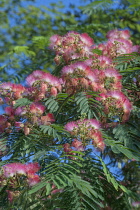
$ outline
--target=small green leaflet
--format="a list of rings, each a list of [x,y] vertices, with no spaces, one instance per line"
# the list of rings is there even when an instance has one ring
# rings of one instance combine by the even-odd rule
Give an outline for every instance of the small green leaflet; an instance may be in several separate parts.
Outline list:
[[[21,107],[19,106],[24,106],[28,105],[32,103],[29,99],[25,98],[21,98],[17,100],[16,101],[16,105],[15,103],[14,108]]]

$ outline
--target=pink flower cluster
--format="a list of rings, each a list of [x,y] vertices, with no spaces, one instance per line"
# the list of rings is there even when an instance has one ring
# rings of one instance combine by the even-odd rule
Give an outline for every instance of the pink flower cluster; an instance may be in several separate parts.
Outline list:
[[[67,155],[75,155],[75,153],[71,151],[84,151],[85,149],[81,140],[80,142],[78,139],[74,139],[71,144],[67,143],[66,142],[63,146],[64,150],[64,153],[65,151]]]
[[[123,54],[128,54],[134,52],[140,52],[140,46],[138,45],[133,45],[132,41],[128,38],[130,38],[130,34],[128,30],[119,30],[115,29],[108,32],[106,37],[108,38],[108,41],[104,43],[93,47],[93,49],[98,49],[102,50],[103,55],[108,56],[111,58],[114,58]]]
[[[5,177],[7,178],[12,177],[18,175],[23,175],[27,176],[27,181],[30,186],[31,186],[39,182],[40,180],[39,176],[36,174],[35,173],[39,171],[40,167],[38,164],[39,163],[30,163],[26,164],[18,163],[10,163],[3,166],[3,172]]]
[[[77,33],[78,32],[70,31],[72,32],[68,32],[65,36],[53,35],[50,40],[51,41],[50,48],[55,51],[56,55],[55,60],[56,64],[60,64],[62,60],[66,62],[64,63],[68,63],[69,61],[81,58],[89,57],[92,53],[90,49],[90,48],[94,43],[92,38],[88,36],[89,35],[85,33],[81,34]]]
[[[122,77],[118,71],[115,67],[115,63],[112,62],[114,58],[121,55],[140,51],[140,46],[134,46],[130,39],[130,35],[128,30],[111,30],[107,34],[108,41],[104,43],[97,45],[93,45],[93,41],[90,40],[88,36],[84,36],[88,45],[88,53],[83,59],[83,54],[79,54],[79,57],[76,57],[76,52],[70,43],[72,38],[68,38],[72,36],[77,37],[83,36],[76,33],[71,32],[62,37],[55,35],[51,38],[51,42],[50,47],[56,52],[56,56],[61,55],[65,61],[67,65],[63,67],[61,71],[61,75],[65,89],[68,94],[73,94],[80,91],[94,91],[100,93],[100,98],[101,99],[97,98],[102,104],[105,107],[104,110],[107,114],[111,113],[117,115],[117,113],[121,116],[120,119],[124,122],[129,119],[130,113],[132,109],[132,105],[128,98],[123,94],[122,89],[122,83],[121,81]],[[69,56],[69,59],[65,59],[65,52],[70,49],[73,57]],[[122,98],[112,104],[111,102],[115,100],[113,95],[116,95],[116,92]],[[80,48],[81,42],[78,38],[73,44]],[[103,99],[104,95],[108,96],[107,102]],[[101,50],[101,55],[95,52],[97,50]],[[74,61],[78,58],[84,61]],[[116,113],[114,112],[118,110],[119,108],[119,112]],[[78,40],[79,45],[77,44],[77,40]]]
[[[28,87],[25,87],[21,85],[17,84],[13,84],[8,82],[6,83],[2,83],[0,87],[1,99],[1,104],[8,104],[5,108],[5,113],[4,115],[0,115],[0,133],[7,132],[11,132],[11,126],[14,126],[18,129],[16,130],[23,129],[25,135],[28,135],[34,125],[48,125],[55,121],[54,117],[52,113],[46,113],[47,109],[44,105],[42,101],[44,98],[54,95],[55,97],[60,90],[61,92],[61,85],[59,79],[49,73],[46,73],[42,71],[36,70],[31,74],[27,77],[26,82],[27,80]],[[26,98],[33,101],[30,105],[22,106],[23,107],[14,108],[15,103],[15,99],[16,100],[21,98]],[[26,123],[24,123],[19,119],[23,118],[26,119]]]
[[[73,135],[78,136],[78,138],[81,140],[74,139],[71,146],[76,148],[76,150],[81,151],[79,150],[83,151],[85,146],[86,146],[86,141],[88,141],[92,139],[92,144],[98,148],[102,150],[104,149],[105,145],[103,140],[101,131],[100,130],[100,122],[95,119],[83,119],[85,120],[72,121],[68,123],[65,125],[65,129]],[[64,150],[65,152],[69,152],[72,151],[69,144],[65,144],[64,146]]]
[[[130,102],[126,96],[121,92],[117,91],[110,91],[106,93],[102,93],[101,92],[100,97],[96,98],[99,102],[100,100],[104,106],[104,111],[107,115],[111,114],[109,115],[113,117],[116,116],[121,118],[119,119],[123,122],[127,121],[129,118],[130,113],[132,109],[132,106]]]
[[[108,68],[100,70],[101,69],[93,69],[92,66],[92,61],[90,58],[89,60],[76,62],[62,68],[61,75],[65,85],[66,92],[70,94],[79,91],[96,91],[102,93],[102,92],[105,93],[109,90],[116,90],[121,91],[122,87],[121,80],[122,76],[119,73],[115,68]],[[105,59],[105,56],[102,57]]]
[[[29,75],[26,79],[26,81],[28,85],[30,88],[27,89],[27,94],[32,95],[33,99],[36,101],[38,101],[46,97],[53,96],[51,95],[56,96],[61,90],[61,83],[59,79],[59,78],[56,77],[49,73],[44,72],[40,70],[35,70],[37,71],[33,71],[33,73]]]
[[[8,195],[8,199],[11,203],[13,201],[14,197],[17,197],[20,193],[20,191],[15,191],[16,188],[22,186],[23,183],[25,187],[25,183],[29,186],[31,187],[40,182],[40,177],[35,173],[39,171],[40,167],[38,163],[30,163],[26,164],[18,163],[10,163],[5,165],[2,168],[1,180],[1,184],[0,185],[3,186],[8,185],[6,186],[10,188],[10,190],[7,190]],[[24,183],[21,182],[24,180]]]
[[[121,122],[125,122],[129,118],[132,108],[132,104],[122,91],[122,83],[121,81],[122,77],[115,67],[114,58],[124,53],[139,52],[140,50],[140,46],[133,46],[132,41],[129,39],[130,35],[128,30],[112,30],[107,33],[108,41],[95,46],[93,39],[85,33],[81,34],[72,31],[63,36],[55,35],[51,37],[50,49],[56,52],[55,63],[60,64],[62,59],[66,65],[62,68],[60,73],[61,77],[59,78],[40,70],[33,71],[26,79],[27,87],[20,84],[15,84],[8,82],[0,84],[0,104],[5,104],[5,114],[0,115],[0,133],[6,132],[10,133],[12,127],[16,127],[17,131],[22,130],[26,136],[32,131],[33,126],[48,125],[55,121],[53,114],[47,112],[47,107],[44,106],[43,99],[48,98],[52,96],[56,97],[58,93],[65,92],[69,94],[74,94],[80,91],[87,93],[88,91],[94,91],[99,93],[101,97],[95,98],[104,106],[104,111],[107,115],[106,120],[104,118],[104,123],[106,123],[108,118],[115,116],[119,116]],[[33,102],[28,105],[16,108],[14,108],[17,99],[21,99],[22,98],[26,98]],[[88,95],[88,93],[86,97],[92,97]],[[97,53],[99,49],[100,53]]]

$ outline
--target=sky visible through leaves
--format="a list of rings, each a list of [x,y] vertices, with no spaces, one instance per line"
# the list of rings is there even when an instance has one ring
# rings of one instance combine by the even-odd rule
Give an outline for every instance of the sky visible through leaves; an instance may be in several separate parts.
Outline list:
[[[65,6],[63,7],[62,7],[60,11],[62,12],[71,11],[72,14],[74,11],[72,7],[72,5],[76,5],[75,6],[74,10],[75,8],[77,11],[78,7],[88,5],[86,4],[90,3],[90,0],[86,1],[82,0],[84,1],[78,0],[63,0],[61,1],[57,0],[59,1],[49,0],[36,0],[36,2],[34,3],[30,1],[28,3],[23,1],[23,3],[22,3],[24,7],[28,6],[29,5],[34,5],[38,7],[44,6],[49,7],[51,3],[51,6],[55,6],[56,4],[60,5],[61,3]],[[116,166],[110,168],[110,171],[115,174],[118,175],[118,180],[122,179],[124,177],[120,177],[119,174],[120,169]],[[119,0],[114,0],[114,4],[113,7],[114,9],[118,7],[119,3]],[[109,157],[106,157],[105,159],[105,163],[108,164],[110,160]],[[0,108],[0,114],[3,114],[3,109]],[[99,154],[99,153],[93,149],[93,153],[94,151],[98,156]],[[11,25],[14,25],[14,23],[11,19]],[[5,159],[4,157],[3,160]],[[54,5],[53,4],[54,2]],[[93,154],[94,156],[94,153]]]

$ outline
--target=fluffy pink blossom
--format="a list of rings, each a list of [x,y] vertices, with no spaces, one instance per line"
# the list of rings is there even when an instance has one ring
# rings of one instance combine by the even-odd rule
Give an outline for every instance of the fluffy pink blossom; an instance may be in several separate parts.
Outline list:
[[[121,92],[117,91],[111,91],[104,94],[105,93],[100,94],[100,97],[96,98],[96,100],[101,101],[103,104],[105,108],[104,110],[106,114],[110,114],[109,113],[113,115],[113,116],[117,114],[116,111],[119,110],[119,114],[122,114],[122,120],[123,122],[129,119],[129,116],[132,109],[132,105],[128,98]]]
[[[62,41],[62,37],[58,35],[53,35],[52,37],[51,35],[50,42],[51,40],[50,49],[51,49],[55,50],[57,45],[60,46],[61,46]]]
[[[72,132],[75,128],[76,130],[78,126],[76,122],[74,121],[70,121],[72,122],[69,122],[64,126],[65,130],[70,131],[68,132]]]
[[[84,60],[85,64],[86,64],[91,67],[91,70],[92,68],[94,72],[95,70],[96,69],[100,69],[98,70],[103,69],[113,67],[112,59],[108,56],[110,55],[103,55],[99,56],[98,54],[98,56],[88,59],[85,61]],[[98,46],[93,47],[96,49],[97,48],[98,50],[99,46]],[[103,46],[105,47],[104,44]]]
[[[89,90],[98,91],[100,87],[99,83],[98,82],[98,74],[99,74],[98,70],[94,70],[94,72],[90,67],[89,62],[87,66],[86,62],[80,62],[82,61],[63,67],[62,71],[61,72],[63,80],[65,83],[66,92],[70,94],[73,93],[77,92],[75,91],[79,91],[84,90],[82,91]]]
[[[97,70],[95,74],[95,71],[90,70],[92,69],[87,69],[85,73],[86,74],[86,78],[88,78],[90,82],[97,83],[95,82],[99,82],[98,81],[97,75],[98,73]]]
[[[60,64],[63,59],[67,64],[68,64],[70,60],[74,60],[80,58],[87,57],[91,54],[92,54],[90,47],[93,45],[93,41],[91,37],[89,37],[89,35],[85,33],[81,34],[77,33],[78,32],[70,31],[72,32],[68,32],[65,36],[61,37],[57,35],[52,36],[50,39],[51,42],[50,47],[52,49],[56,52],[55,62],[58,64]]]
[[[108,31],[107,35],[105,36],[109,39],[113,38],[117,39],[118,38],[129,39],[130,35],[130,34],[129,30],[123,30],[113,29],[115,30]]]
[[[100,129],[100,122],[98,120],[94,119],[89,119],[91,120],[87,120],[88,124],[88,126],[90,126],[94,128],[95,129]]]
[[[36,101],[38,101],[44,98],[46,97],[44,96],[48,96],[52,95],[56,96],[58,92],[60,92],[62,88],[60,79],[56,77],[49,73],[44,72],[40,70],[37,70],[31,73],[26,79],[27,84],[32,88],[28,89],[26,87],[26,94],[29,95],[33,95],[33,99],[34,97]]]
[[[53,86],[54,85],[60,84],[59,83],[59,79],[49,73],[44,72],[40,70],[36,70],[26,78],[27,85],[28,84],[30,86],[34,85],[34,83],[41,82],[39,81],[46,82],[48,84]]]
[[[62,76],[64,75],[68,75],[73,74],[79,76],[83,75],[84,76],[86,71],[88,68],[88,66],[83,62],[76,62],[76,63],[63,67],[62,72],[61,70]]]
[[[113,90],[121,91],[122,87],[121,79],[122,77],[117,70],[116,70],[112,68],[107,68],[109,69],[100,70],[98,75],[99,79],[99,83],[102,88],[98,91],[103,92],[107,93],[105,92]]]
[[[6,108],[5,106],[5,110],[4,108],[6,114],[10,116],[14,117],[15,111],[13,108],[14,107],[8,106]]]
[[[105,146],[105,144],[104,144],[101,131],[99,130],[101,126],[100,127],[100,122],[95,119],[83,119],[85,120],[80,120],[67,123],[64,128],[72,134],[77,135],[78,135],[80,139],[81,137],[81,141],[74,139],[71,146],[72,146],[76,148],[76,150],[83,151],[84,148],[83,145],[82,139],[84,138],[86,140],[93,139],[96,146],[97,147],[103,150]],[[70,152],[71,150],[70,146],[69,144],[65,144],[64,147],[64,151]],[[85,142],[84,143],[85,145]]]
[[[136,52],[140,53],[140,45],[134,45],[132,48],[132,52]]]
[[[17,174],[26,175],[26,165],[21,163],[9,163],[10,164],[6,164],[4,167],[3,165],[4,175],[6,177],[12,177]]]
[[[17,115],[21,116],[26,114],[27,112],[27,108],[24,106],[16,108],[15,113],[15,115]]]
[[[33,186],[41,181],[40,177],[39,176],[39,175],[29,172],[28,171],[27,177],[28,175],[27,182],[29,186]]]
[[[46,114],[48,115],[42,116],[41,117],[41,124],[46,125],[48,125],[56,121],[55,120],[55,119],[53,114],[51,113]]]
[[[109,69],[105,69],[104,72],[105,76],[108,77],[112,77],[116,80],[121,80],[122,78],[122,77],[119,72],[115,69],[111,68],[107,68]]]
[[[29,134],[31,130],[31,128],[26,125],[24,125],[24,129],[22,130],[24,130],[24,134],[26,135],[30,135]]]
[[[40,103],[32,103],[29,107],[29,111],[33,114],[38,115],[42,115],[43,114],[45,110],[45,106]]]
[[[57,89],[58,88],[53,87],[52,86],[50,92],[52,96],[57,96],[57,92],[58,94]]]
[[[8,82],[4,82],[6,83],[2,83],[0,86],[0,92],[3,96],[4,95],[8,93],[11,92],[12,88],[12,83]]]
[[[22,94],[24,93],[25,87],[20,84],[12,84],[12,90],[14,99],[17,99],[22,98]]]
[[[94,43],[92,38],[90,37],[89,36],[87,33],[84,33],[80,35],[80,38],[83,43],[87,46],[92,46]]]
[[[118,56],[122,54],[127,54],[132,52],[132,44],[131,40],[127,40],[122,38],[117,39],[111,38],[113,39],[109,39],[109,40],[106,44],[106,49],[107,49],[109,54],[111,55],[112,54],[114,56]]]
[[[22,93],[23,93],[25,89],[22,85],[18,84],[15,84],[8,82],[4,83],[3,82],[0,86],[0,92],[2,96],[6,96],[7,98],[8,99],[4,99],[8,101],[15,100],[21,98],[22,98]]]
[[[22,175],[28,175],[28,173],[34,173],[39,171],[40,167],[38,164],[39,163],[30,163],[26,164],[18,163],[11,163],[7,164],[3,166],[4,176],[7,177],[12,177],[17,174]]]
[[[71,145],[73,147],[78,151],[84,151],[84,147],[82,142],[76,139],[74,139]]]
[[[26,173],[35,173],[39,171],[40,169],[40,167],[38,163],[36,162],[34,163],[29,163],[25,165],[26,171]]]

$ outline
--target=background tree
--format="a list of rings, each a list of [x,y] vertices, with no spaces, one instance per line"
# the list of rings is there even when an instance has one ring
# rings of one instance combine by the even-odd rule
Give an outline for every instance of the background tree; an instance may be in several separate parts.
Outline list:
[[[20,184],[16,189],[14,194],[15,198],[13,203],[9,205],[7,198],[7,193],[12,200],[9,186],[2,187],[3,199],[1,205],[3,209],[8,208],[13,204],[13,209],[19,206],[23,209],[39,209],[44,208],[54,209],[58,208],[63,209],[67,208],[72,209],[92,209],[109,208],[110,205],[113,209],[130,209],[133,201],[139,201],[138,195],[139,191],[139,150],[140,146],[139,139],[139,65],[140,59],[138,54],[132,54],[128,56],[117,57],[114,61],[118,70],[123,76],[123,91],[133,103],[133,109],[129,121],[124,124],[119,123],[116,127],[103,130],[103,136],[105,140],[106,148],[104,151],[100,152],[98,156],[89,149],[85,153],[78,151],[71,153],[71,148],[63,145],[66,143],[72,144],[73,138],[68,132],[64,130],[64,125],[68,122],[72,120],[76,121],[81,115],[81,120],[94,117],[101,120],[102,113],[102,109],[96,102],[97,93],[89,91],[92,98],[87,99],[83,93],[68,93],[64,90],[55,97],[44,98],[44,103],[50,113],[54,114],[57,123],[49,125],[34,126],[31,133],[26,135],[29,131],[28,127],[21,132],[17,132],[12,124],[12,131],[9,135],[7,132],[1,134],[2,150],[1,155],[11,159],[1,161],[1,165],[17,162],[24,164],[32,160],[33,162],[37,161],[41,165],[41,169],[39,173],[42,177],[41,183],[37,184],[32,188],[24,185],[23,181],[27,179],[27,184],[31,183],[32,179],[29,172],[30,165],[26,165],[25,176],[17,176]],[[54,4],[52,9],[44,8],[48,11],[55,12],[56,17],[52,19],[52,16],[31,5],[28,9],[23,7],[20,1],[16,4],[15,11],[8,8],[4,1],[2,4],[8,15],[10,22],[12,17],[15,22],[12,28],[5,26],[6,21],[3,22],[7,31],[4,31],[3,41],[4,51],[2,58],[1,76],[3,81],[10,81],[19,82],[32,72],[37,69],[43,70],[43,72],[51,72],[56,76],[60,76],[61,69],[67,64],[63,60],[55,66],[54,61],[55,53],[50,51],[49,46],[49,39],[51,35],[56,34],[63,35],[70,30],[76,31],[82,33],[87,33],[94,39],[96,43],[105,40],[106,33],[109,29],[130,27],[134,44],[139,44],[138,36],[139,28],[137,25],[139,15],[138,10],[139,2],[121,1],[120,7],[113,9],[111,5],[112,1],[95,1],[82,8],[79,12],[75,11],[74,15],[69,12],[65,14],[58,11]],[[108,167],[119,165],[120,169],[120,177],[111,174],[103,161],[108,155],[110,157]],[[34,99],[24,96],[22,100],[17,100],[15,108],[22,106],[29,106]],[[36,168],[32,173],[37,182],[38,177],[34,173],[38,171],[39,167],[32,165]],[[101,52],[98,48],[93,50],[98,56]],[[135,24],[131,26],[133,17]],[[83,13],[89,14],[84,17]],[[21,193],[20,197],[18,194],[19,190]],[[15,5],[15,0],[11,5]],[[49,119],[53,122],[53,118]],[[10,33],[10,38],[7,37]]]
[[[17,2],[13,0],[3,0],[0,4],[2,9],[1,24],[2,32],[0,36],[2,46],[0,56],[1,54],[1,79],[5,81],[9,79],[14,81],[15,79],[21,80],[25,78],[26,74],[31,72],[33,68],[36,69],[47,69],[48,67],[53,69],[52,61],[49,63],[50,57],[50,53],[48,53],[45,44],[43,50],[41,45],[39,49],[37,44],[40,40],[41,43],[41,38],[46,37],[42,40],[43,44],[51,35],[57,33],[61,35],[69,31],[77,31],[82,33],[87,32],[95,41],[97,43],[105,40],[105,36],[108,30],[116,28],[128,28],[131,32],[133,36],[131,38],[134,44],[140,44],[139,39],[139,34],[140,30],[139,23],[139,1],[124,0],[116,1],[109,0],[103,1],[85,1],[86,6],[77,8],[71,4],[70,6],[71,10],[66,11],[62,12],[63,3],[59,1],[55,4],[56,3],[51,4],[49,8],[45,6],[41,6],[39,7],[35,5],[36,0],[28,1],[19,1]],[[20,52],[24,52],[25,55],[30,55],[30,59],[26,59],[26,57],[19,62],[15,57],[12,52],[16,52],[15,53],[17,57]],[[35,49],[32,48],[31,40],[36,43]],[[35,62],[39,59],[39,55],[43,61],[40,61],[40,64]],[[24,47],[26,42],[29,48]],[[33,64],[31,69],[29,64]],[[45,49],[45,55],[43,53]],[[9,74],[9,68],[11,73]]]

